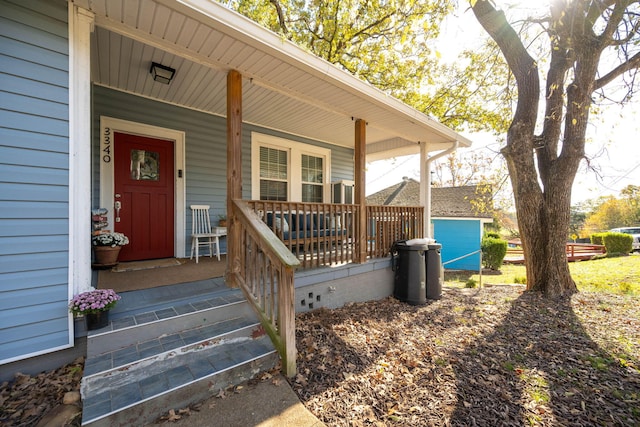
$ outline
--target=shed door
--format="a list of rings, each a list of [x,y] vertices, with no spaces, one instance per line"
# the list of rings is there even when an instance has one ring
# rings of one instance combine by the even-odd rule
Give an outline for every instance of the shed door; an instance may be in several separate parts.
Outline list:
[[[114,184],[115,191],[114,198],[116,204],[120,201],[120,210],[114,209],[115,231],[121,232],[128,236],[130,243],[121,249],[119,261],[127,261],[174,257],[174,142],[170,141],[116,132],[114,138],[115,165]]]

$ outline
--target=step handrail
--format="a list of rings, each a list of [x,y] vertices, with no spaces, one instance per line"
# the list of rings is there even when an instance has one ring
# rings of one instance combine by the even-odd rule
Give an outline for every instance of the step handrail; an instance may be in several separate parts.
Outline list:
[[[296,375],[296,367],[294,285],[294,271],[301,263],[295,256],[262,220],[246,201],[233,200],[233,217],[237,223],[232,225],[240,229],[233,235],[241,237],[235,243],[237,247],[237,258],[228,260],[231,264],[229,270],[248,301],[258,316],[265,331],[270,337],[281,357],[283,373],[290,378]]]

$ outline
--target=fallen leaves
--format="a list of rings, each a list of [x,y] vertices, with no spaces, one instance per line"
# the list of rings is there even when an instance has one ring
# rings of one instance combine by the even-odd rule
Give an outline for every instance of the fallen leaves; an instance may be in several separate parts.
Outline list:
[[[640,425],[639,400],[640,396],[639,365],[640,356],[639,307],[624,296],[580,293],[572,301],[548,300],[517,288],[496,286],[480,290],[448,290],[442,299],[419,307],[411,306],[390,298],[381,301],[350,305],[336,310],[320,309],[297,316],[298,375],[289,382],[306,406],[328,426],[410,425],[414,426],[511,425]],[[611,336],[618,337],[615,343],[608,342]],[[603,363],[615,359],[621,363]]]
[[[84,359],[80,358],[72,363],[52,371],[44,372],[34,376],[19,373],[14,376],[14,380],[0,385],[0,425],[15,426],[33,426],[49,412],[63,403],[65,399],[69,399],[69,392],[79,392],[83,369]],[[70,425],[80,425],[80,419],[78,415]],[[78,401],[74,399],[74,403]]]

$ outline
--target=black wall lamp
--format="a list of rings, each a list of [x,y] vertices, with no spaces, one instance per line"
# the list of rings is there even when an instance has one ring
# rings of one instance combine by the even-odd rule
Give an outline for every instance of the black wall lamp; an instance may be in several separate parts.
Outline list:
[[[154,62],[153,61],[150,70],[154,80],[165,84],[169,84],[174,76],[176,70],[167,66]]]

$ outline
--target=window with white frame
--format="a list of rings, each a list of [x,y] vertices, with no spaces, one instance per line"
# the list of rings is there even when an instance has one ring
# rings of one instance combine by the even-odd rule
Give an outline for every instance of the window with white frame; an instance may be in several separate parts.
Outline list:
[[[330,188],[328,184],[328,178],[330,174],[330,150],[281,138],[253,132],[252,137],[252,199],[264,200],[294,201],[322,203],[330,199]]]
[[[259,187],[260,195],[259,200],[265,200],[286,201],[288,194],[288,151],[265,146],[261,146],[259,155],[260,163],[259,169],[260,181]]]

